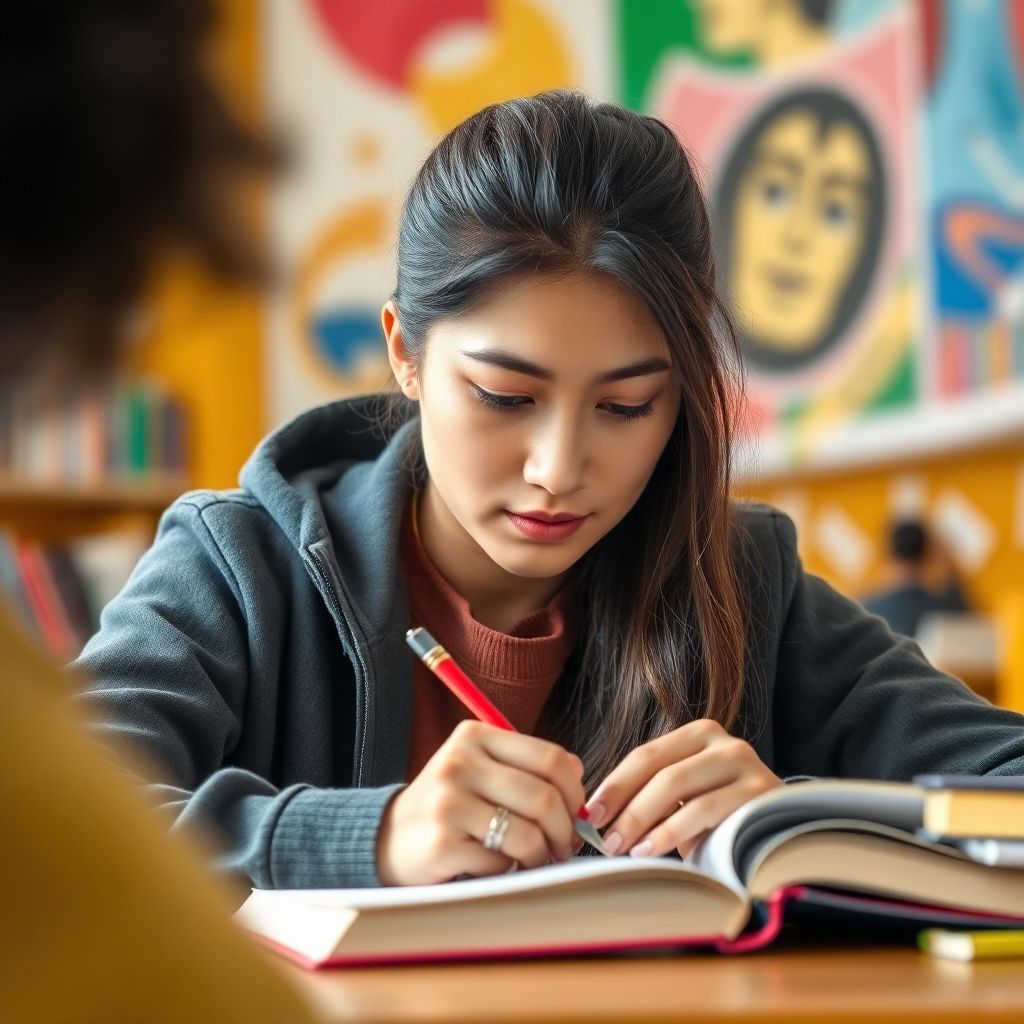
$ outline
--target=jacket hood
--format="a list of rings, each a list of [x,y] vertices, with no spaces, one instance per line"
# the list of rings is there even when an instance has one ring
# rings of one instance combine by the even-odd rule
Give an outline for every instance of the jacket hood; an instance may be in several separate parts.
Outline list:
[[[298,550],[331,538],[324,506],[333,506],[354,488],[369,495],[384,482],[366,478],[382,473],[389,478],[405,465],[404,454],[413,436],[414,423],[405,422],[389,435],[378,424],[378,415],[387,408],[388,395],[370,395],[330,403],[308,410],[264,438],[241,470],[239,483],[256,498]],[[352,469],[358,466],[365,468],[352,483],[353,487],[344,486]],[[377,462],[390,446],[390,457],[372,473]]]

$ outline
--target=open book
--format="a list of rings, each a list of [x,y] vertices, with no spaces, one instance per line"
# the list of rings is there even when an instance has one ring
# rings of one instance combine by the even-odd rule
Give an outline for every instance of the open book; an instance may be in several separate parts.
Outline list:
[[[955,849],[919,838],[914,832],[922,825],[923,791],[916,786],[873,782],[815,781],[780,787],[747,803],[716,828],[686,859],[577,858],[569,863],[494,877],[420,887],[347,890],[254,890],[237,914],[239,921],[272,947],[309,967],[458,959],[497,958],[700,945],[736,953],[765,946],[779,933],[788,907],[802,905],[815,912],[882,916],[922,924],[970,927],[1024,926],[1024,870],[991,867],[974,862]]]

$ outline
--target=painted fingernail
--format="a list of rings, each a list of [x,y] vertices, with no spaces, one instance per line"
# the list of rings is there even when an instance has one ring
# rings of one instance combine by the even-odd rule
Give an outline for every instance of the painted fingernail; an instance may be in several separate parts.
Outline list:
[[[603,837],[603,844],[607,852],[611,854],[617,853],[623,844],[623,837],[618,832],[614,832],[609,835]]]
[[[558,860],[561,862],[565,862],[569,860],[573,857],[573,851],[571,847],[567,846],[560,849],[557,853]]]
[[[589,821],[596,827],[600,827],[604,822],[607,811],[605,805],[599,801],[595,800],[587,804],[586,808],[589,815]]]
[[[645,840],[630,849],[629,854],[632,857],[645,857],[650,855],[653,849],[653,843],[649,840]]]

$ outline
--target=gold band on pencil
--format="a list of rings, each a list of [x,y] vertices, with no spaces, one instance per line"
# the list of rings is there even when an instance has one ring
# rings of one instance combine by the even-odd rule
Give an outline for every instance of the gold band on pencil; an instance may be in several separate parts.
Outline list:
[[[445,658],[449,657],[448,653],[442,645],[438,644],[422,656],[422,660],[428,669],[433,671],[437,664]]]

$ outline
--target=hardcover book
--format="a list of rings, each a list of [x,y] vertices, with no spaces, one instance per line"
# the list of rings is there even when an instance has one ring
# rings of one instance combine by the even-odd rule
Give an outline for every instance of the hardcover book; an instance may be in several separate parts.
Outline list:
[[[771,943],[791,910],[802,907],[817,915],[928,925],[978,928],[1024,926],[1024,871],[981,865],[954,848],[918,836],[923,810],[923,791],[914,785],[829,780],[805,782],[778,788],[747,803],[716,828],[686,859],[579,858],[570,862],[488,878],[461,880],[433,886],[345,890],[254,890],[237,914],[239,922],[269,945],[307,967],[560,955],[706,945],[724,952],[745,952]]]

